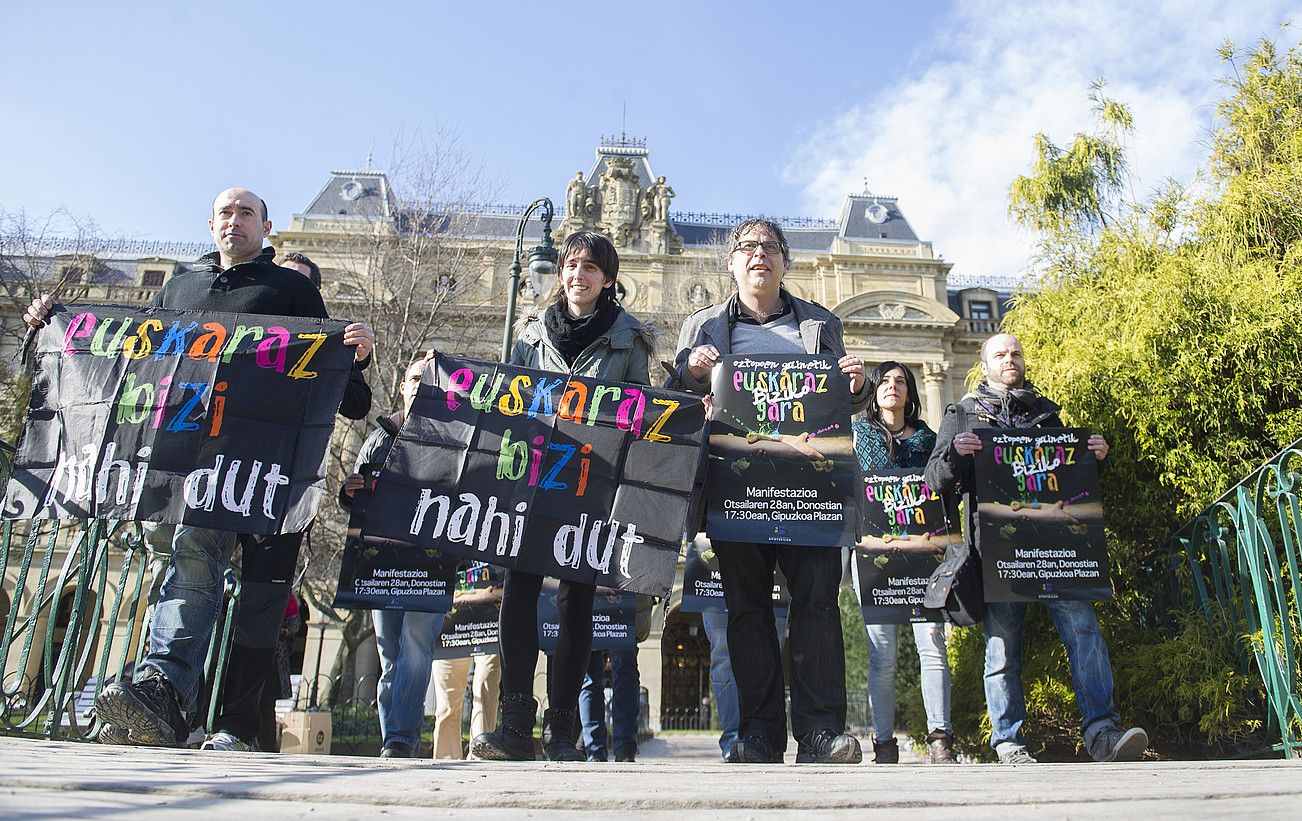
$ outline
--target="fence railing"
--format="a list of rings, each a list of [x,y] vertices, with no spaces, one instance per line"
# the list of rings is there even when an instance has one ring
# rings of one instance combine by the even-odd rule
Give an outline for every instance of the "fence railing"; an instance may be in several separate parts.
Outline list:
[[[92,519],[79,521],[36,520],[6,521],[0,527],[0,549],[3,583],[0,592],[0,735],[18,735],[69,740],[95,740],[100,730],[93,716],[93,701],[110,681],[129,679],[136,660],[144,655],[147,640],[151,583],[166,563],[152,562],[139,525]],[[197,729],[210,729],[218,706],[211,694],[220,690],[239,592],[238,580],[227,583],[226,597],[211,639],[199,703],[207,708],[195,722]]]
[[[1154,581],[1156,613],[1166,623],[1174,612],[1193,612],[1242,640],[1235,643],[1243,672],[1256,668],[1265,686],[1268,737],[1281,739],[1274,747],[1288,758],[1302,755],[1302,708],[1299,663],[1302,658],[1302,621],[1299,614],[1302,530],[1302,508],[1299,503],[1299,482],[1302,478],[1302,442],[1301,438],[1262,465],[1176,533],[1164,545]]]

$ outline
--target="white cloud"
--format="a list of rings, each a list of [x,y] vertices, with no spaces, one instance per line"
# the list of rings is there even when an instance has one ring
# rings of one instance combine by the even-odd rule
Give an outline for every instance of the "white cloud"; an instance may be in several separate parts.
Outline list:
[[[1295,3],[1273,1],[1236,4],[1199,0],[1136,3],[1124,0],[1093,0],[1088,3],[1030,3],[1010,8],[1008,1],[975,0],[961,4],[920,64],[927,68],[918,76],[849,107],[815,129],[785,170],[785,181],[801,184],[806,213],[838,213],[845,196],[865,177],[874,193],[896,195],[916,231],[955,265],[955,274],[1010,275],[1026,269],[1033,239],[1007,218],[1007,189],[1012,180],[1028,168],[1037,131],[1061,145],[1094,123],[1086,93],[1092,79],[1105,77],[1108,96],[1130,105],[1136,126],[1128,150],[1137,195],[1142,196],[1169,177],[1188,181],[1203,157],[1225,66],[1218,61],[1217,47],[1228,38],[1242,48],[1278,34],[1278,24],[1302,9]]]

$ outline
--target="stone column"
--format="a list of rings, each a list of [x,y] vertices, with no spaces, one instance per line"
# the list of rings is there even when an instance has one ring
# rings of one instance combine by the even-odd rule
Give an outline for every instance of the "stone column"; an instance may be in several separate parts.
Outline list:
[[[941,362],[923,362],[924,400],[924,417],[933,430],[938,430],[945,408],[944,389],[950,364],[947,360]]]

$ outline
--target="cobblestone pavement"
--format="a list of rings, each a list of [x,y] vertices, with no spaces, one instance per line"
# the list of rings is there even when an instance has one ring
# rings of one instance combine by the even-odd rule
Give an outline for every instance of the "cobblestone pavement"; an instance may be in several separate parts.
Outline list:
[[[1150,762],[1131,764],[962,765],[942,768],[911,764],[892,766],[746,766],[715,763],[710,737],[670,736],[649,742],[637,764],[585,764],[398,761],[337,756],[321,757],[145,749],[0,738],[0,817],[42,819],[208,818],[298,819],[407,818],[603,818],[615,815],[666,819],[779,817],[818,812],[818,818],[862,818],[867,811],[884,818],[955,817],[973,819],[1118,817],[1154,820],[1253,816],[1254,820],[1297,818],[1302,804],[1302,761]]]

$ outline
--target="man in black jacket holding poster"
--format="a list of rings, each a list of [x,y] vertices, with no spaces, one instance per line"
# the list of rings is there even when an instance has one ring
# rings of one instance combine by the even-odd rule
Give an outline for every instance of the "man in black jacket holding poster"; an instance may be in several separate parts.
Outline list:
[[[727,759],[731,763],[781,763],[788,741],[783,670],[772,604],[775,565],[782,567],[792,594],[788,622],[791,665],[791,727],[798,744],[796,763],[853,764],[863,759],[859,741],[845,732],[846,703],[843,641],[838,600],[842,555],[838,548],[715,541],[728,616],[727,638],[738,695],[740,717],[738,739]],[[767,219],[751,219],[734,228],[728,266],[738,289],[723,305],[706,307],[688,318],[680,331],[675,369],[665,387],[703,395],[710,391],[710,372],[722,355],[735,354],[829,354],[839,357],[838,367],[849,378],[852,413],[864,409],[868,400],[862,359],[845,352],[841,321],[824,307],[792,296],[780,284],[790,264],[790,247],[779,225]]]
[[[1063,428],[1057,405],[1041,395],[1025,377],[1026,368],[1020,342],[1012,334],[996,334],[982,344],[980,368],[984,378],[975,391],[947,408],[924,476],[929,486],[937,492],[958,492],[963,496],[964,532],[970,541],[975,533],[974,462],[972,455],[983,448],[974,428]],[[1076,698],[1082,714],[1082,734],[1086,746],[1095,761],[1133,761],[1143,755],[1148,741],[1145,731],[1137,727],[1122,731],[1113,698],[1113,676],[1107,649],[1091,601],[1051,600],[1043,602],[1067,650]],[[1022,643],[1027,604],[1023,602],[988,602],[984,622],[985,642],[985,694],[992,727],[991,744],[1003,764],[1036,763],[1027,750],[1021,732],[1026,715],[1022,676]],[[1103,436],[1094,433],[1086,444],[1101,466],[1110,448]]]
[[[178,524],[173,540],[172,551],[149,635],[148,652],[136,665],[134,682],[109,684],[98,696],[94,707],[103,727],[100,741],[155,746],[183,746],[190,730],[181,710],[193,705],[209,643],[223,595],[223,575],[237,542],[237,533]],[[264,200],[245,188],[230,188],[214,199],[208,225],[218,250],[201,258],[193,270],[175,275],[154,295],[151,307],[205,311],[324,318],[328,316],[320,291],[306,276],[274,264],[274,249],[262,247],[272,228]],[[345,327],[343,343],[355,347],[355,363],[365,363],[374,344],[371,329],[360,322]],[[30,304],[23,318],[31,327],[40,327],[56,304],[51,296],[43,294]]]

